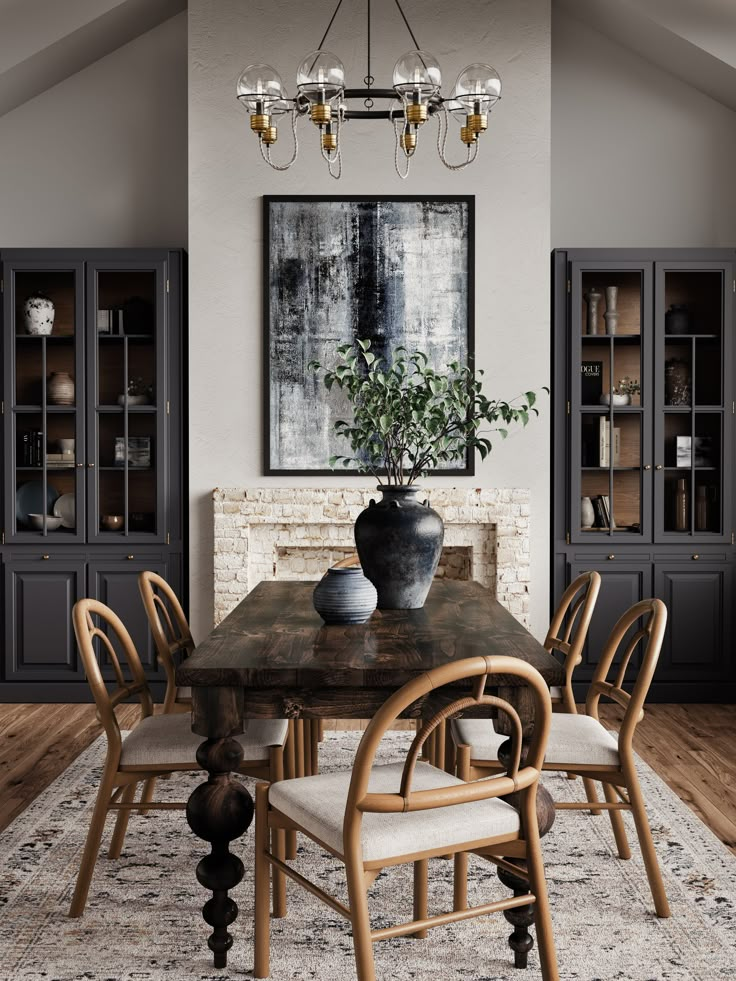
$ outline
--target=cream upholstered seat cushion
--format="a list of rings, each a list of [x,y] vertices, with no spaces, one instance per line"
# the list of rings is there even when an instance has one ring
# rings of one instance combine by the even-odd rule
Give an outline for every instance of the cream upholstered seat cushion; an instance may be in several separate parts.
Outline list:
[[[510,737],[496,732],[491,719],[458,719],[451,722],[452,735],[456,745],[469,745],[471,749],[471,758],[478,760],[498,761],[498,748]]]
[[[121,766],[160,765],[190,765],[193,769],[197,768],[196,751],[203,741],[203,737],[191,732],[191,720],[189,714],[180,713],[152,716],[143,719],[124,740],[122,748]],[[236,737],[243,747],[245,761],[267,761],[269,757],[269,746],[284,746],[288,729],[287,720],[248,721],[245,733]]]
[[[508,834],[512,836],[519,830],[519,817],[515,809],[500,799],[490,799],[407,813],[364,813],[361,831],[364,862],[398,857],[422,851],[453,846]],[[286,780],[272,785],[269,791],[270,803],[339,854],[343,854],[343,820],[352,773],[347,771]],[[417,763],[411,790],[423,790],[460,784],[464,781],[425,763]],[[373,767],[370,778],[369,792],[396,793],[399,789],[404,763]]]
[[[589,716],[564,713],[556,713],[551,716],[551,724],[545,759],[545,766],[551,767],[557,764],[584,764],[619,765],[618,739],[617,734],[605,729],[601,723]],[[457,744],[468,744],[471,748],[471,759],[497,761],[499,745],[508,737],[495,733],[489,720],[461,719],[452,721],[453,736]]]

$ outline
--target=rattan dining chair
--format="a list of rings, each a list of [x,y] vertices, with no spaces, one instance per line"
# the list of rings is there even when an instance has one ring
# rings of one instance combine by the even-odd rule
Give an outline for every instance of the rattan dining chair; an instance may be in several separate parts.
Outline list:
[[[667,609],[659,599],[647,599],[632,606],[615,624],[597,666],[587,694],[585,714],[553,714],[543,770],[570,773],[581,776],[593,787],[593,781],[601,781],[604,790],[606,802],[596,802],[598,808],[609,812],[619,857],[624,860],[631,857],[621,811],[627,810],[632,812],[657,916],[670,917],[670,910],[658,864],[634,758],[633,739],[635,728],[644,715],[644,705],[659,657],[667,619]],[[482,721],[461,719],[453,724],[456,737],[471,747],[468,774],[475,778],[497,771],[497,765],[486,756],[487,726]],[[625,710],[618,734],[605,728],[599,720],[598,708],[601,697],[612,701]],[[641,663],[631,693],[623,689],[629,661],[642,643]],[[585,802],[556,802],[556,809],[590,809],[590,794]],[[621,650],[614,681],[608,679],[614,659]]]
[[[551,705],[548,689],[537,671],[519,658],[490,656],[472,658],[440,666],[409,682],[387,700],[372,719],[361,739],[352,770],[256,786],[255,955],[254,977],[269,976],[269,872],[282,872],[351,922],[358,981],[375,981],[373,942],[407,935],[422,936],[430,928],[533,903],[542,972],[545,981],[556,981],[558,974],[536,813],[536,791],[550,723]],[[492,706],[508,715],[512,723],[514,749],[506,776],[467,783],[418,759],[425,741],[450,715],[479,705]],[[469,909],[455,901],[453,911],[428,915],[427,866],[432,857],[454,855],[456,861],[471,851],[530,881],[531,894],[509,897]],[[287,865],[269,847],[269,831],[292,828],[310,838],[346,866],[349,908]],[[409,706],[440,687],[470,678],[473,686],[434,715],[415,736],[404,763],[374,766],[375,753],[384,734]],[[398,925],[371,930],[367,890],[384,867],[414,863],[414,918]],[[526,765],[520,767],[522,727],[517,711],[504,700],[484,693],[487,680],[497,673],[517,676],[530,687],[535,707],[535,723]],[[518,811],[500,798],[514,791],[518,796]],[[521,868],[514,859],[525,859],[528,868]]]
[[[152,787],[155,778],[179,771],[195,771],[201,769],[195,754],[203,738],[191,732],[190,717],[180,713],[154,715],[152,698],[137,651],[125,626],[113,611],[99,601],[83,598],[73,607],[73,623],[82,662],[96,704],[98,717],[107,735],[107,754],[80,866],[69,915],[75,917],[83,914],[108,812],[117,810],[117,818],[108,853],[114,859],[120,856],[131,810],[185,809],[185,802],[134,801],[137,786]],[[245,733],[238,737],[244,756],[238,772],[262,779],[279,780],[284,777],[284,747],[287,737],[287,722],[278,720],[250,723]],[[141,702],[141,720],[130,733],[123,737],[115,713],[115,706],[134,698]],[[100,667],[106,656],[113,669],[115,680],[109,691]],[[283,882],[276,880],[274,898],[280,911],[283,907]],[[283,833],[275,835],[274,848],[278,854],[285,854]]]

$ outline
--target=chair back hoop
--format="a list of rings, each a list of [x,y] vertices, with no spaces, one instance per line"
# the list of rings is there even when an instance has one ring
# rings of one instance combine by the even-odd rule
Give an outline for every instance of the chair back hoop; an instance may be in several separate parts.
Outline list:
[[[544,642],[544,646],[550,654],[556,651],[564,655],[564,663],[569,676],[582,659],[582,652],[601,585],[601,575],[594,570],[580,574],[566,589],[555,612]]]
[[[374,716],[364,733],[356,754],[346,808],[344,830],[346,841],[353,832],[362,812],[405,812],[439,807],[502,796],[529,786],[537,780],[542,766],[550,726],[551,700],[547,686],[539,672],[521,659],[508,656],[478,656],[440,666],[410,681],[390,697]],[[423,743],[442,721],[469,708],[482,705],[498,707],[510,717],[514,730],[512,760],[507,776],[412,792],[411,787],[414,769]],[[448,684],[471,678],[475,679],[472,695],[463,696],[443,708],[428,721],[414,739],[407,755],[398,793],[369,793],[368,786],[376,751],[383,735],[396,719],[418,700]],[[492,675],[514,676],[525,682],[532,691],[535,709],[535,722],[526,766],[520,769],[522,726],[518,714],[511,705],[498,697],[484,694],[485,680]]]
[[[406,758],[399,792],[402,797],[408,798],[411,792],[411,784],[415,767],[423,745],[431,734],[440,724],[470,708],[481,706],[494,706],[509,717],[513,727],[511,764],[506,774],[515,780],[518,775],[521,756],[523,727],[517,711],[506,701],[496,696],[481,694],[456,700],[436,713],[432,718],[425,723],[415,737]]]
[[[139,588],[156,648],[158,660],[163,667],[167,677],[167,691],[165,701],[168,710],[176,698],[175,672],[176,668],[175,655],[182,653],[186,657],[192,653],[195,647],[188,622],[177,596],[167,581],[153,571],[141,571],[138,577]]]
[[[660,599],[646,599],[635,604],[621,616],[613,628],[598,664],[586,698],[586,714],[598,719],[598,705],[601,697],[608,698],[623,708],[625,712],[619,735],[619,745],[632,739],[634,729],[644,714],[643,707],[649,690],[660,653],[667,621],[667,608]],[[623,689],[626,672],[632,656],[640,643],[644,644],[641,664],[631,694]],[[627,633],[641,618],[645,618],[641,627],[627,640],[613,681],[607,681],[614,658],[623,645]]]
[[[97,707],[97,717],[105,729],[111,746],[121,743],[120,731],[114,711],[117,705],[136,695],[140,699],[142,718],[152,714],[153,704],[144,671],[137,651],[128,631],[118,616],[108,607],[99,601],[91,599],[81,599],[74,605],[72,616],[75,633],[86,676]],[[115,687],[108,691],[94,647],[96,637],[108,655],[115,677]],[[127,682],[121,664],[108,632],[97,626],[93,619],[96,615],[116,637],[122,650],[132,680]]]

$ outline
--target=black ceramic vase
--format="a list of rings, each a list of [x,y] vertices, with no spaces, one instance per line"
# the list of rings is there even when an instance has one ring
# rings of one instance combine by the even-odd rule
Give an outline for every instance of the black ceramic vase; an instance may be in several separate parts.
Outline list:
[[[378,609],[418,609],[423,606],[437,568],[442,548],[444,529],[442,520],[423,497],[420,488],[401,486],[378,486],[383,498],[378,502],[371,500],[370,505],[358,516],[355,526],[355,540],[363,572],[376,588],[378,596]]]

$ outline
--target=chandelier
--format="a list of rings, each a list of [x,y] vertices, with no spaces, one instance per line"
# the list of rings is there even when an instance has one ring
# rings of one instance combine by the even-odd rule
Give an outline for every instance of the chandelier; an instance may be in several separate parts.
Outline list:
[[[256,64],[246,67],[237,81],[237,99],[250,115],[250,129],[257,137],[262,158],[276,171],[286,171],[296,162],[299,149],[297,125],[307,115],[318,131],[319,148],[331,176],[339,180],[342,173],[342,127],[352,119],[388,120],[394,134],[394,165],[399,178],[406,179],[424,126],[432,116],[437,120],[437,151],[442,162],[449,170],[462,170],[477,159],[480,137],[487,128],[489,112],[501,96],[501,80],[497,72],[487,64],[473,64],[462,70],[448,99],[441,95],[442,74],[437,59],[420,47],[399,1],[395,3],[415,48],[399,58],[394,68],[391,88],[376,88],[371,69],[371,0],[366,2],[367,68],[362,88],[346,88],[344,67],[339,58],[324,49],[324,44],[343,1],[339,0],[318,47],[304,58],[296,73],[297,96],[289,97],[278,73],[268,65]],[[293,146],[291,158],[281,164],[272,160],[271,151],[279,136],[279,124],[284,117],[290,118]],[[458,138],[465,147],[465,159],[453,164],[447,159],[446,150],[450,120],[459,124]],[[386,108],[375,108],[376,100],[387,100]]]

